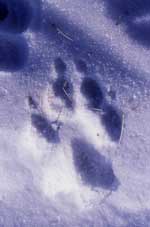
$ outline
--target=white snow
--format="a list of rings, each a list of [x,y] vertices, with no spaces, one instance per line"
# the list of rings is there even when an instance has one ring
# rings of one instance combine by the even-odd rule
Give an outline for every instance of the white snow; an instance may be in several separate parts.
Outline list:
[[[27,41],[29,49],[29,56],[25,67],[15,72],[0,71],[0,176],[1,182],[0,187],[0,217],[7,219],[7,215],[13,218],[15,216],[32,221],[28,224],[19,226],[45,226],[49,226],[104,227],[114,222],[116,227],[124,227],[135,222],[138,226],[142,227],[142,220],[147,227],[147,215],[150,209],[150,182],[149,178],[150,164],[149,140],[150,130],[149,124],[150,120],[149,88],[150,55],[149,51],[150,46],[146,46],[130,37],[125,27],[121,24],[117,26],[113,19],[107,16],[106,3],[102,0],[45,0],[41,1],[34,1],[34,5],[38,5],[41,11],[28,29],[21,34]],[[111,191],[85,184],[76,168],[74,162],[71,141],[76,138],[81,138],[87,141],[101,154],[111,161],[114,173],[120,183],[116,191]],[[105,97],[109,99],[107,92],[111,86],[116,92],[117,99],[109,101],[124,113],[124,124],[122,140],[118,143],[112,142],[100,118],[101,113],[93,111],[87,108],[86,99],[80,91],[81,82],[84,76],[90,76],[98,80],[103,89]],[[74,95],[75,107],[73,111],[66,108],[63,101],[53,93],[52,83],[58,76],[53,62],[58,56],[66,63],[66,74],[74,86]],[[50,143],[34,128],[31,122],[31,113],[40,113],[51,122],[56,121],[58,117],[62,124],[59,130],[60,144]],[[76,63],[77,58],[85,60],[88,70],[82,73],[77,70]],[[138,24],[148,23],[150,15],[145,15],[134,18],[133,23]],[[29,94],[38,102],[38,111],[29,107],[27,99]],[[68,39],[51,27],[51,23],[56,23],[64,34],[73,39],[73,41]],[[5,206],[11,208],[6,210],[6,215],[1,213]],[[59,222],[53,222],[53,219],[59,219]],[[9,223],[3,226],[15,226]],[[17,213],[12,214],[12,210]]]

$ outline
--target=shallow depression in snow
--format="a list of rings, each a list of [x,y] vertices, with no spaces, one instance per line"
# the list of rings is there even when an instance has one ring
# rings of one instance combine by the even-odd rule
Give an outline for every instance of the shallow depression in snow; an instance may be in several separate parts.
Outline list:
[[[149,123],[150,119],[149,90],[149,50],[150,46],[149,31],[149,12],[150,4],[148,0],[135,0],[134,3],[115,0],[85,0],[69,0],[32,0],[0,0],[0,156],[0,225],[9,227],[18,226],[33,226],[42,227],[53,226],[100,227],[115,226],[120,227],[135,226],[144,227],[149,226],[150,211],[149,190],[150,185],[149,174],[150,159],[149,150],[150,145],[149,138],[150,130]]]

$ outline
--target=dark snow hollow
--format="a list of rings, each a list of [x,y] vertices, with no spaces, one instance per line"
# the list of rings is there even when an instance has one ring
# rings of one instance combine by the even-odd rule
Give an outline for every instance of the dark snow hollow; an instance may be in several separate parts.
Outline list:
[[[0,0],[0,227],[150,227],[150,0],[145,0],[7,0]]]

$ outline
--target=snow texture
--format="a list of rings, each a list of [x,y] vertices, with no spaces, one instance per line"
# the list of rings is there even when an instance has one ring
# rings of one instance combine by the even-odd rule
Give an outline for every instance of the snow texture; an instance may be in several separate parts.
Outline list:
[[[0,227],[150,227],[150,105],[150,9],[150,0],[30,0],[0,0],[0,180]]]

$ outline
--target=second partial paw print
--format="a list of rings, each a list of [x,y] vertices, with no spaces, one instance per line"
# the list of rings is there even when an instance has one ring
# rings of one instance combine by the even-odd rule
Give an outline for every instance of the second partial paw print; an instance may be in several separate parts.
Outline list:
[[[33,8],[29,1],[27,0],[17,1],[19,0],[0,0],[0,71],[8,71],[6,72],[18,71],[25,67],[28,59],[29,51],[28,45],[27,41],[22,33],[29,29],[33,16]]]

